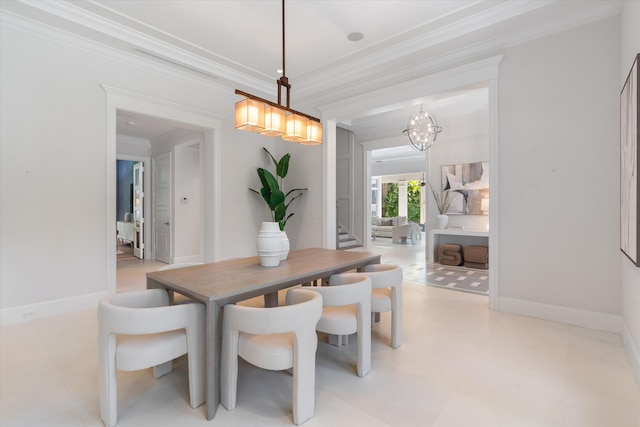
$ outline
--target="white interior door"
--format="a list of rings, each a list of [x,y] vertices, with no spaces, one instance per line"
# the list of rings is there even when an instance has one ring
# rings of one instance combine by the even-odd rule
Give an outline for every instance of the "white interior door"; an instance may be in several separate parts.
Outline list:
[[[135,226],[135,238],[133,244],[133,252],[136,257],[143,259],[144,257],[144,166],[142,162],[136,162],[133,167],[133,190],[134,194],[133,207],[133,211]]]
[[[156,260],[167,263],[171,263],[171,168],[171,158],[170,154],[164,154],[153,158],[153,172],[154,178],[153,182],[154,206],[154,251]]]

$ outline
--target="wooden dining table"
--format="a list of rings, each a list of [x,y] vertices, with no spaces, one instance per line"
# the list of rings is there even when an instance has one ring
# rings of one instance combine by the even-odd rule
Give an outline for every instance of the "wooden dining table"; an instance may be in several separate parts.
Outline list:
[[[158,288],[167,289],[172,299],[174,291],[206,305],[206,415],[208,420],[214,419],[220,400],[220,361],[223,306],[264,294],[266,305],[277,305],[277,292],[282,289],[302,284],[309,284],[315,281],[327,278],[333,274],[362,269],[365,265],[380,263],[380,256],[367,252],[348,251],[318,248],[291,250],[288,259],[276,267],[261,267],[259,257],[238,258],[171,270],[159,271],[147,273],[147,288]]]

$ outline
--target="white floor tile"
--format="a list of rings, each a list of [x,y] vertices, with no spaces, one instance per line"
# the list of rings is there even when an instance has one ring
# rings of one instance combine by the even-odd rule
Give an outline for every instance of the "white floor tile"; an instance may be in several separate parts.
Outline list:
[[[484,296],[426,286],[413,282],[426,273],[411,268],[424,265],[424,239],[415,245],[380,245],[373,250],[382,254],[382,262],[401,264],[405,270],[403,344],[398,350],[390,347],[390,315],[385,313],[372,330],[372,371],[365,379],[355,376],[356,339],[343,347],[330,347],[320,335],[316,373],[316,414],[304,426],[431,427],[526,427],[530,426],[587,427],[640,427],[640,394],[618,335],[488,310],[488,299]],[[0,426],[100,426],[97,382],[97,311],[86,310],[0,328]],[[119,426],[292,426],[291,379],[289,373],[265,371],[241,362],[237,409],[230,412],[220,406],[214,421],[206,421],[204,406],[194,409],[189,406],[186,360],[177,359],[173,373],[154,380],[151,370],[118,373]],[[163,264],[149,261],[126,261],[118,271],[118,291],[127,291],[145,288],[145,274]],[[260,298],[247,304],[261,304]]]

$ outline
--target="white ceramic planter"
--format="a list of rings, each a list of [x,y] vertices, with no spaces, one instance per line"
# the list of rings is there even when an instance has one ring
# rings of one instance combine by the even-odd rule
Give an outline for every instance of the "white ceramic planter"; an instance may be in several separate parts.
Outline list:
[[[277,222],[263,222],[258,233],[257,244],[257,251],[261,261],[261,266],[269,267],[278,266],[280,262],[282,255],[283,242],[282,233]]]
[[[446,226],[447,228],[449,218],[448,215],[440,214],[442,215],[437,215],[438,228],[441,229],[446,229]]]
[[[287,260],[290,248],[290,243],[287,235],[285,231],[281,231],[282,235],[283,242],[281,259],[282,261]]]

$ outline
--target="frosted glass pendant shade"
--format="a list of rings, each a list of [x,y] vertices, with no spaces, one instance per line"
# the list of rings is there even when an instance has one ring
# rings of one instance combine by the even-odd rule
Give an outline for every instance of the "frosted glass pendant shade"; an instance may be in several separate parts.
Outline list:
[[[289,114],[286,119],[286,134],[282,136],[282,139],[293,142],[297,142],[300,143],[305,141],[307,137],[307,119],[301,115],[295,114]]]
[[[251,99],[247,98],[240,101],[235,104],[235,128],[248,131],[262,131],[264,128],[264,103]]]
[[[286,115],[285,111],[279,108],[269,105],[265,105],[264,122],[264,130],[259,131],[260,134],[268,136],[275,137],[280,136],[285,134],[286,127]]]
[[[322,143],[322,124],[316,121],[312,120],[307,120],[307,137],[305,141],[301,142],[301,144],[306,145],[318,145]]]

